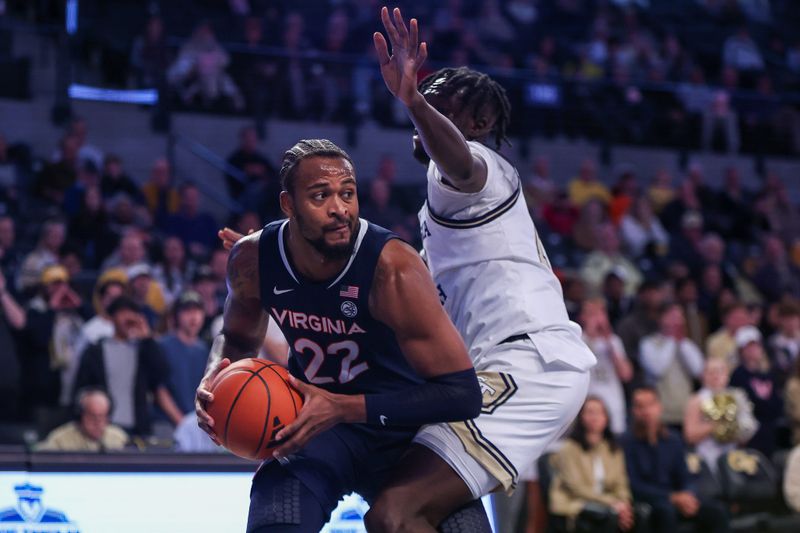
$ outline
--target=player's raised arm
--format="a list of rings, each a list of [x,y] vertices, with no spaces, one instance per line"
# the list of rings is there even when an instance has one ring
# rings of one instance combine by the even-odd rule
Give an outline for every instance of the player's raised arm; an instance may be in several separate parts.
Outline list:
[[[205,410],[206,403],[214,400],[208,388],[210,383],[219,372],[233,361],[257,355],[265,336],[269,318],[260,303],[258,259],[258,232],[238,240],[233,246],[228,260],[227,275],[228,293],[224,307],[222,333],[214,340],[210,353],[206,373],[197,390],[196,401],[196,412],[199,425],[214,439],[213,433],[210,429],[214,422]]]
[[[487,177],[487,167],[482,158],[471,153],[464,135],[452,121],[453,115],[447,116],[447,102],[442,102],[443,115],[419,92],[417,75],[427,56],[427,45],[418,41],[418,24],[416,19],[411,19],[408,28],[398,7],[390,14],[388,8],[382,7],[381,18],[391,46],[391,54],[385,37],[379,32],[374,33],[374,42],[383,78],[390,92],[405,105],[427,155],[433,160],[441,172],[457,188],[465,192],[476,192],[483,188]],[[480,132],[491,124],[481,124],[477,121],[473,126]],[[435,97],[435,86],[430,95]],[[463,95],[452,95],[459,98]]]
[[[398,240],[388,242],[380,257],[370,298],[370,307],[373,315],[392,329],[408,362],[427,381],[408,390],[365,396],[366,422],[387,425],[417,425],[474,418],[479,414],[481,406],[481,392],[473,366],[464,343],[438,299],[438,293],[427,269],[418,254],[408,245]]]

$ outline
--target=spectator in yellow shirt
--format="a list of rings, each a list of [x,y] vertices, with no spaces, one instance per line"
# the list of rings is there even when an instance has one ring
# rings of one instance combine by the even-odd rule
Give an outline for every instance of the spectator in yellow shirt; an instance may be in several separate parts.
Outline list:
[[[76,401],[79,416],[78,420],[67,423],[53,430],[44,441],[36,445],[36,451],[42,451],[96,452],[121,449],[127,444],[129,437],[125,431],[109,422],[111,403],[109,397],[103,390],[96,388],[88,388],[79,392]]]
[[[608,205],[611,200],[611,194],[607,186],[598,180],[596,163],[591,159],[585,159],[581,165],[577,176],[569,183],[568,190],[570,200],[575,206],[580,207],[592,199],[599,199],[603,204]]]

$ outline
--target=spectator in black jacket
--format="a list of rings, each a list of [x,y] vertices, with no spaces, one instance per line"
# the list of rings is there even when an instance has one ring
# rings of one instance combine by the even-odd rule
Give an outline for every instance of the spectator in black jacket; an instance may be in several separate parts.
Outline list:
[[[183,416],[167,389],[168,368],[164,356],[157,343],[151,336],[150,329],[139,305],[127,297],[120,297],[110,305],[108,311],[115,328],[114,336],[91,345],[83,352],[74,387],[75,392],[87,386],[98,387],[108,391],[115,406],[111,421],[133,435],[147,435],[151,432],[152,415],[151,398],[167,415],[171,422],[177,424]]]

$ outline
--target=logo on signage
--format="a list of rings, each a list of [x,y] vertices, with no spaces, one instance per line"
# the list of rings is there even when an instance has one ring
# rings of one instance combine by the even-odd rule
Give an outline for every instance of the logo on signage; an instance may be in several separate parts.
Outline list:
[[[43,488],[27,482],[14,487],[17,497],[17,502],[15,506],[0,510],[0,531],[12,533],[21,533],[34,530],[46,531],[50,533],[80,533],[76,524],[68,519],[63,512],[53,509],[46,508],[42,502]]]

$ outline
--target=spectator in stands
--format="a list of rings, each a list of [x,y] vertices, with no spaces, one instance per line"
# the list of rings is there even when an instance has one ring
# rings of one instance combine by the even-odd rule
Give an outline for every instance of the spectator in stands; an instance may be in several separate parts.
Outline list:
[[[781,302],[777,308],[777,330],[769,339],[768,346],[772,363],[778,373],[790,373],[795,366],[796,361],[800,358],[800,304],[794,299]]]
[[[589,254],[585,259],[580,270],[581,277],[585,280],[591,291],[598,292],[606,275],[613,270],[618,272],[625,281],[625,294],[632,297],[642,280],[642,274],[634,264],[620,252],[621,246],[618,231],[611,223],[601,225],[598,236],[599,240],[598,249]]]
[[[87,161],[91,161],[95,169],[101,169],[104,157],[103,152],[99,147],[88,142],[88,123],[83,117],[73,117],[68,126],[66,134],[67,135],[76,139],[78,145],[77,150],[77,165],[82,165]],[[57,161],[61,159],[62,155],[57,151],[54,155],[53,159]]]
[[[789,426],[791,430],[791,441],[793,446],[800,446],[800,359],[796,360],[789,376],[786,382],[784,396],[786,417],[787,417]]]
[[[65,192],[62,207],[62,211],[69,217],[74,217],[82,206],[82,201],[86,192],[90,188],[98,188],[100,179],[99,174],[99,170],[91,160],[85,160],[79,166],[75,181]]]
[[[637,258],[643,255],[658,256],[665,254],[669,246],[669,237],[658,219],[655,215],[650,200],[645,196],[640,196],[634,202],[632,208],[621,218],[620,231],[625,248],[631,256]]]
[[[0,369],[0,396],[3,400],[0,404],[0,421],[8,421],[15,420],[18,414],[20,391],[20,363],[17,345],[13,332],[21,330],[26,326],[26,314],[24,310],[17,302],[9,291],[5,276],[0,270]]]
[[[153,280],[152,269],[148,263],[139,263],[127,269],[126,273],[129,281],[129,290],[131,299],[138,305],[142,314],[146,317],[149,327],[153,328],[157,327],[162,312],[165,306],[163,297],[157,283]]]
[[[699,198],[694,184],[688,180],[684,180],[681,184],[678,192],[678,196],[665,205],[660,215],[661,220],[665,229],[672,235],[676,235],[682,231],[682,227],[684,220],[684,215],[688,212],[700,213],[703,207]]]
[[[725,65],[741,71],[760,71],[764,69],[764,60],[756,43],[751,37],[748,29],[746,25],[742,25],[736,33],[727,38],[723,46],[723,61]]]
[[[146,250],[142,232],[133,229],[129,229],[123,234],[118,247],[102,264],[101,269],[104,271],[110,268],[119,268],[126,269],[143,262],[147,262]]]
[[[537,219],[541,218],[543,213],[541,211],[542,207],[552,202],[555,198],[558,192],[558,188],[551,176],[550,160],[545,156],[537,156],[532,165],[532,173],[525,183],[525,192],[531,214]]]
[[[215,220],[209,213],[200,211],[200,191],[194,184],[186,183],[180,187],[180,203],[178,212],[166,218],[163,228],[167,234],[179,237],[183,242],[192,257],[205,257],[216,244],[218,225]]]
[[[100,182],[100,188],[103,200],[108,200],[120,194],[128,195],[129,199],[137,204],[144,205],[144,197],[139,186],[124,170],[122,160],[117,154],[107,154],[104,161],[102,176]]]
[[[196,271],[192,287],[201,297],[205,313],[206,321],[202,330],[202,337],[209,338],[209,329],[213,321],[222,311],[224,300],[224,296],[226,289],[225,284],[218,279],[210,267],[206,265],[202,265]]]
[[[163,20],[157,15],[153,15],[148,19],[143,33],[134,40],[131,51],[130,61],[137,87],[142,88],[155,88],[161,91],[164,86],[166,71],[169,65],[169,55],[164,33]],[[160,97],[166,97],[166,93],[161,92]]]
[[[725,360],[731,368],[735,368],[739,363],[737,357],[738,353],[738,349],[736,341],[736,334],[739,329],[751,324],[749,313],[747,307],[743,304],[739,302],[723,310],[723,327],[718,330],[709,337],[706,343],[706,355],[710,358],[719,358]]]
[[[624,273],[613,270],[607,274],[603,284],[603,297],[609,320],[614,327],[621,319],[629,314],[633,306],[634,298],[625,294],[625,286]]]
[[[111,269],[102,274],[98,279],[93,290],[92,304],[96,314],[82,325],[73,349],[73,354],[77,356],[66,367],[63,372],[64,376],[61,399],[62,405],[67,405],[75,399],[69,396],[73,390],[74,379],[80,362],[79,357],[89,345],[97,343],[103,339],[112,337],[114,333],[114,326],[108,312],[111,303],[126,293],[127,289],[127,274],[120,269]]]
[[[107,450],[118,450],[124,448],[129,439],[127,433],[121,428],[110,423],[111,401],[109,397],[102,389],[89,387],[79,392],[76,400],[77,420],[69,422],[53,430],[45,440],[35,446],[36,451],[85,452],[103,452]]]
[[[788,457],[783,475],[783,493],[785,501],[789,508],[796,513],[800,513],[800,445],[796,444],[795,445]]]
[[[187,258],[184,243],[177,237],[171,236],[164,239],[162,246],[162,262],[156,265],[153,270],[153,276],[160,286],[167,305],[172,305],[179,294],[183,292],[191,281],[196,265],[192,259]]]
[[[59,158],[45,166],[39,175],[34,189],[37,196],[53,205],[59,206],[63,203],[65,191],[74,183],[77,174],[79,141],[75,136],[65,135],[60,141]]]
[[[682,425],[687,402],[694,389],[694,380],[700,378],[704,364],[703,354],[699,347],[686,337],[686,326],[682,308],[676,304],[668,304],[663,308],[659,321],[659,331],[642,339],[639,352],[640,363],[644,371],[647,383],[655,387],[663,405],[663,421],[670,426],[678,427]]]
[[[697,284],[691,277],[683,277],[676,282],[675,287],[675,293],[676,301],[682,308],[686,321],[686,327],[687,337],[691,340],[698,346],[705,346],[708,333],[708,320],[704,313],[699,306]]]
[[[592,515],[584,514],[582,518],[591,524],[592,531],[631,531],[634,525],[634,514],[623,452],[617,444],[615,437],[609,427],[609,416],[601,398],[590,394],[577,419],[572,433],[556,456],[556,472],[550,488],[550,513],[566,518],[568,530],[574,530],[574,522],[591,502]]]
[[[706,109],[703,115],[702,138],[702,145],[705,151],[711,150],[728,153],[738,153],[740,146],[740,137],[737,112],[731,107],[730,94],[723,90],[718,90],[713,95],[710,105]]]
[[[552,201],[544,205],[542,212],[544,220],[550,229],[563,237],[572,237],[574,228],[579,216],[579,212],[577,208],[572,205],[566,192],[558,191]]]
[[[0,216],[0,271],[8,282],[8,290],[15,292],[14,283],[18,276],[18,272],[23,260],[21,253],[17,245],[16,228],[16,224],[12,216]]]
[[[152,407],[151,400],[163,410],[173,424],[178,424],[184,415],[175,404],[165,384],[169,376],[164,356],[151,334],[146,318],[139,305],[129,298],[120,297],[110,305],[109,311],[115,330],[114,337],[105,339],[88,347],[83,353],[75,384],[76,392],[85,387],[98,387],[108,391],[114,406],[110,421],[133,435],[146,435],[150,432],[152,420],[151,411]]]
[[[700,212],[694,211],[685,211],[682,216],[680,233],[671,237],[670,243],[669,258],[674,261],[682,263],[689,269],[689,273],[693,276],[698,276],[703,268],[703,260],[702,251],[704,219]]]
[[[598,199],[593,199],[586,202],[580,209],[578,217],[574,224],[572,232],[572,239],[576,247],[585,252],[590,252],[599,249],[602,239],[601,230],[608,221],[607,210],[606,206]]]
[[[177,212],[179,205],[179,196],[178,191],[174,186],[172,182],[171,166],[165,157],[157,158],[153,164],[149,181],[143,185],[142,189],[146,202],[148,208],[156,225],[161,225],[167,216]]]
[[[717,472],[717,459],[729,451],[747,443],[757,431],[758,424],[753,414],[753,407],[743,389],[729,387],[730,368],[723,359],[708,359],[704,368],[701,389],[691,397],[686,407],[683,426],[683,434],[686,444],[695,448],[695,452],[703,459],[713,472]]]
[[[783,416],[784,408],[782,396],[782,392],[779,388],[775,374],[771,367],[765,350],[762,344],[762,337],[760,332],[755,326],[744,326],[737,331],[735,337],[741,363],[733,372],[730,379],[730,386],[740,388],[745,391],[753,406],[753,412],[759,424],[758,430],[749,442],[748,447],[755,448],[770,458],[776,446],[776,429],[778,419]]]
[[[632,311],[619,322],[616,329],[623,343],[626,353],[638,369],[640,354],[639,349],[641,341],[645,337],[658,331],[659,327],[659,319],[662,307],[666,301],[666,293],[663,286],[659,283],[654,281],[645,281],[638,289]]]
[[[33,288],[39,283],[42,272],[47,266],[57,264],[59,251],[66,238],[66,230],[65,223],[59,219],[51,219],[43,223],[40,231],[39,238],[36,248],[25,257],[19,270],[19,276],[17,280],[17,287],[20,292],[26,292]]]
[[[393,201],[391,195],[391,187],[390,183],[382,179],[373,179],[369,184],[369,201],[362,209],[363,214],[362,216],[378,225],[389,229],[393,229],[397,226],[403,223],[405,216],[401,210]]]
[[[608,419],[606,423],[613,434],[620,435],[626,431],[626,407],[623,386],[633,378],[633,369],[626,355],[621,339],[612,331],[603,301],[598,299],[583,302],[579,323],[583,330],[583,339],[597,358],[597,365],[592,369],[588,394],[603,398],[606,403]]]
[[[665,206],[675,199],[676,192],[673,183],[673,176],[665,169],[662,168],[657,170],[646,192],[646,196],[650,201],[652,209],[656,214],[660,215]]]
[[[170,85],[184,103],[200,105],[206,107],[223,106],[230,109],[240,110],[244,108],[244,100],[238,88],[226,70],[230,60],[228,53],[218,43],[210,22],[204,21],[197,25],[190,38],[181,48],[176,59],[170,66],[167,72],[167,79]]]
[[[196,390],[199,382],[203,378],[208,357],[209,346],[198,337],[205,321],[205,315],[200,295],[193,291],[186,291],[176,300],[173,311],[174,330],[160,339],[159,344],[165,356],[169,371],[167,386],[178,408],[186,415],[193,412]]]
[[[239,133],[239,144],[234,152],[230,154],[227,160],[228,164],[238,169],[244,174],[246,181],[242,182],[236,177],[227,173],[225,177],[230,197],[238,200],[247,187],[257,179],[261,178],[266,174],[267,179],[275,180],[277,175],[275,167],[258,148],[258,135],[254,126],[244,126]]]
[[[65,268],[59,265],[53,265],[45,268],[41,275],[39,293],[27,304],[25,326],[22,333],[19,353],[21,353],[23,405],[26,409],[35,409],[41,407],[52,409],[58,406],[62,382],[61,371],[79,356],[72,351],[83,324],[81,300],[77,293],[69,286],[69,276]]]
[[[78,249],[83,260],[88,267],[95,269],[99,267],[102,260],[110,255],[116,245],[118,238],[111,228],[110,219],[103,204],[100,189],[96,186],[91,186],[84,191],[79,210],[75,214],[70,220],[69,233],[71,244]]]
[[[571,202],[578,207],[582,206],[591,199],[598,199],[606,205],[611,201],[611,194],[607,186],[600,182],[597,176],[597,167],[594,159],[585,159],[581,164],[578,174],[569,184],[569,197]]]
[[[760,266],[754,276],[753,281],[764,297],[769,301],[778,301],[785,296],[790,296],[794,298],[800,298],[800,269],[791,262],[787,254],[785,244],[776,235],[766,235],[763,241],[763,259]]]
[[[729,531],[729,519],[723,505],[719,501],[699,499],[692,491],[690,478],[685,458],[686,450],[680,438],[665,427],[662,421],[663,408],[657,390],[647,387],[639,387],[632,392],[632,407],[633,425],[631,433],[627,435],[623,442],[627,472],[634,501],[647,503],[652,507],[651,524],[654,531],[668,533],[678,531],[679,522],[690,521],[699,531],[720,533]]]

